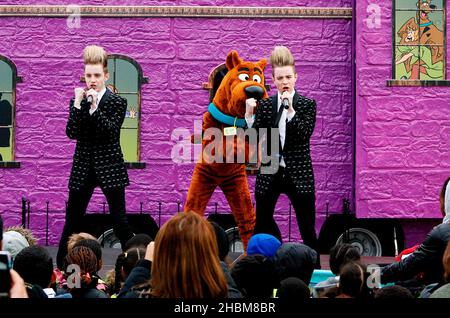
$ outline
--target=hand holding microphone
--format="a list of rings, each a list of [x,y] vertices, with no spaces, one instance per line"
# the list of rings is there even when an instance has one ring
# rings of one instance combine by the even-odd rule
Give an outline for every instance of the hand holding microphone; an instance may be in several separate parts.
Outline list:
[[[96,109],[97,105],[98,96],[98,92],[95,89],[91,88],[90,89],[86,88],[75,88],[75,96],[74,107],[81,109],[81,103],[84,98],[86,98],[86,102],[90,105],[91,109]]]
[[[83,99],[86,98],[87,102],[92,104],[93,102],[97,100],[98,93],[92,88],[91,89],[83,88],[75,88],[75,100],[76,104],[80,104]]]
[[[292,103],[292,98],[291,93],[290,95],[288,91],[284,91],[281,96],[282,106],[287,110],[292,111],[294,110],[292,106],[293,102]]]
[[[91,106],[96,105],[97,101],[98,93],[92,88],[85,92],[87,101]]]

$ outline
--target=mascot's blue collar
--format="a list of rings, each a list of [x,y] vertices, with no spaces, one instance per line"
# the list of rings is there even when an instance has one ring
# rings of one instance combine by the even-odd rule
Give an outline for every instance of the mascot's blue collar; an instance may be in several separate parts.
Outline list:
[[[247,125],[245,119],[230,116],[223,113],[212,103],[210,103],[208,107],[208,111],[213,117],[213,118],[222,123],[230,126],[234,126],[243,128]]]
[[[424,27],[428,26],[432,24],[432,21],[429,21],[429,22],[418,25],[421,27]]]

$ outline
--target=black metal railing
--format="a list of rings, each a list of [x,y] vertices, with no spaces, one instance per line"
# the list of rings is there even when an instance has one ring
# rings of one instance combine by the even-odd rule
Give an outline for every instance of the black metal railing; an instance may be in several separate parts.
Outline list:
[[[31,207],[30,199],[22,198],[22,209],[21,213],[22,217],[21,223],[24,228],[30,228],[31,211],[37,215],[45,214],[45,243],[47,247],[49,243],[49,221],[50,215],[59,214],[64,214],[67,210],[67,200],[65,203],[65,210],[54,210],[50,209],[51,203],[50,201],[46,201],[45,206],[45,210],[36,209]],[[157,216],[157,225],[159,229],[161,227],[162,213],[162,207],[164,202],[158,200],[156,211],[148,210],[144,209],[144,203],[142,200],[139,204],[139,211],[127,211],[127,214],[146,214],[153,218]],[[329,212],[329,201],[326,202],[326,211],[316,211],[316,215],[325,215],[325,219],[328,219],[330,215],[339,214],[349,215],[352,213],[350,209],[350,201],[347,199],[343,199],[343,210],[338,212]],[[292,238],[292,220],[293,222],[292,204],[289,202],[288,219],[288,241],[291,242]],[[231,214],[231,211],[219,209],[219,203],[215,201],[213,211],[210,212],[206,211],[205,216],[225,214]],[[87,211],[86,214],[108,214],[107,204],[104,200],[101,206],[101,210],[97,211]],[[349,237],[349,230],[350,225],[347,225],[344,234],[344,241],[348,243]],[[180,201],[177,201],[177,212],[183,211],[181,210],[182,205]],[[286,213],[283,211],[276,212],[280,214]],[[170,211],[167,211],[167,214],[174,213]],[[173,202],[165,202],[169,204]]]

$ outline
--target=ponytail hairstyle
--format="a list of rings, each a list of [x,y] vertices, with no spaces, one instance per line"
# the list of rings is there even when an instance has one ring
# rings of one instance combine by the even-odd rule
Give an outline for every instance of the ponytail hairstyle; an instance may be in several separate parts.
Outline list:
[[[330,269],[334,275],[338,275],[343,267],[350,262],[360,261],[361,256],[358,249],[350,244],[346,243],[338,244],[331,248],[329,261]]]
[[[65,272],[67,275],[67,267],[72,264],[78,265],[80,270],[77,274],[79,276],[81,284],[81,288],[91,288],[96,286],[97,282],[96,276],[97,268],[98,263],[97,258],[94,253],[90,248],[83,246],[77,246],[72,249],[68,254],[65,259],[66,263]],[[76,278],[72,276],[73,274],[70,275],[73,277],[74,281]]]
[[[270,59],[270,63],[272,68],[272,74],[274,77],[274,69],[277,67],[292,66],[295,75],[296,73],[295,66],[295,62],[294,58],[292,54],[288,48],[284,46],[275,46],[271,53]]]
[[[83,56],[85,65],[92,64],[101,64],[103,67],[105,73],[108,73],[107,62],[108,64],[108,56],[106,52],[103,47],[92,45],[91,46],[87,46],[84,50]]]
[[[122,287],[121,284],[123,282],[122,271],[128,276],[137,263],[140,259],[144,259],[146,251],[144,248],[139,247],[129,248],[126,252],[121,253],[118,257],[116,261],[115,267],[115,271],[114,288],[113,293],[118,293]]]

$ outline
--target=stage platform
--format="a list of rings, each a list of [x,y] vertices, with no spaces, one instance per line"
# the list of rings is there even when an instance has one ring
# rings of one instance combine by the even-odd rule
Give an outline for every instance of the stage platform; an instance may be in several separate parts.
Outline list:
[[[103,268],[99,273],[101,278],[105,278],[107,272],[114,268],[117,257],[121,252],[121,249],[107,248],[102,248]],[[367,265],[372,264],[385,265],[394,262],[394,257],[373,257],[363,256],[362,258],[363,262]],[[322,269],[327,270],[329,269],[329,255],[321,255],[321,263]],[[56,262],[57,246],[50,246],[46,248],[52,256],[55,265],[56,267]],[[238,253],[230,253],[229,256],[232,262],[235,260],[242,254]]]

